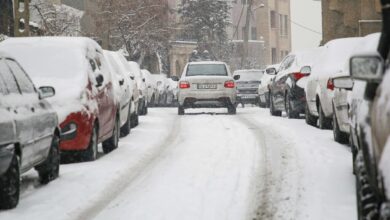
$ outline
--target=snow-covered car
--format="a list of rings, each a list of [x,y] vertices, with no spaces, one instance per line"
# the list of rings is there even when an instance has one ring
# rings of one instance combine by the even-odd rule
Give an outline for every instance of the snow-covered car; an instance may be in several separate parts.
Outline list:
[[[172,78],[168,78],[167,83],[168,83],[167,92],[167,102],[166,104],[170,106],[174,106],[177,102],[178,88],[178,81],[173,80]]]
[[[298,118],[300,113],[305,113],[306,100],[305,91],[304,89],[307,78],[311,73],[311,68],[322,49],[321,47],[308,50],[295,52],[291,53],[281,62],[279,70],[272,82],[270,86],[270,114],[276,116],[281,116],[283,110],[287,113],[288,118]]]
[[[168,83],[168,79],[167,75],[163,74],[152,74],[152,78],[156,83],[157,92],[155,97],[156,102],[156,106],[165,106],[167,103]]]
[[[61,138],[60,149],[63,156],[76,154],[84,160],[91,161],[97,159],[98,144],[103,142],[103,151],[107,153],[117,148],[119,137],[119,107],[115,100],[111,76],[101,48],[96,42],[88,38],[68,37],[30,37],[28,38],[11,38],[0,43],[0,49],[9,53],[18,60],[28,73],[34,83],[38,86],[51,86],[55,88],[56,92],[55,96],[48,99],[58,114],[61,130]]]
[[[346,62],[344,70],[342,76],[332,78],[335,89],[334,88],[333,107],[333,132],[335,141],[342,143],[348,143],[351,130],[355,130],[357,126],[356,122],[359,121],[352,118],[359,116],[360,105],[363,101],[365,86],[365,82],[361,81],[355,81],[350,77],[349,68],[349,58]],[[376,33],[367,36],[363,38],[361,43],[356,48],[353,53],[371,52],[371,53],[376,51],[378,45],[380,34]],[[357,143],[357,136],[351,138],[355,139],[354,143]],[[354,148],[356,147],[352,146],[352,152],[357,152]],[[355,121],[354,125],[352,125],[351,121]],[[356,132],[352,132],[353,135],[356,135]],[[355,88],[354,83],[357,83],[356,87]],[[353,108],[349,107],[353,106]]]
[[[186,65],[182,74],[179,84],[178,102],[179,102],[178,112],[179,116],[184,114],[186,108],[190,108],[209,107],[213,108],[222,107],[227,108],[229,114],[236,114],[236,86],[234,80],[226,63],[214,61],[208,62],[191,62]]]
[[[157,87],[156,83],[152,77],[152,75],[148,70],[144,69],[141,70],[145,79],[145,81],[147,88],[147,98],[148,106],[154,106],[155,104],[156,97]]]
[[[119,113],[120,119],[120,133],[122,137],[126,136],[130,133],[131,127],[131,106],[135,104],[132,100],[133,90],[130,78],[126,76],[126,72],[124,72],[123,68],[120,68],[120,65],[115,57],[116,57],[117,52],[109,51],[105,50],[103,52],[108,64],[109,70],[111,74],[113,87],[116,100],[119,104],[120,114]]]
[[[136,83],[135,75],[133,70],[126,59],[122,53],[118,52],[116,52],[113,56],[117,62],[119,67],[124,74],[129,78],[130,78],[130,85],[133,91],[132,92],[132,103],[130,111],[131,113],[131,128],[132,128],[136,127],[139,123],[139,105],[140,95],[137,82]]]
[[[264,75],[264,70],[261,70],[252,69],[248,70],[238,70],[233,73],[233,77],[235,80],[237,92],[237,103],[241,103],[242,107],[246,104],[257,104],[258,102],[258,88],[261,82],[261,80]]]
[[[147,93],[147,87],[145,77],[144,77],[140,67],[139,64],[133,61],[128,61],[129,65],[132,71],[133,74],[134,72],[135,80],[136,82],[138,87],[139,93],[139,102],[138,109],[139,115],[146,115],[148,110]]]
[[[19,201],[20,184],[21,174],[35,167],[38,172],[41,183],[45,184],[57,178],[59,174],[59,167],[60,161],[59,150],[60,130],[58,126],[58,121],[57,114],[51,106],[45,99],[54,96],[55,92],[54,87],[40,87],[38,91],[20,64],[9,56],[0,52],[0,209],[10,209],[16,207]]]
[[[319,128],[322,129],[332,129],[333,106],[332,102],[334,94],[334,87],[332,78],[343,75],[345,63],[352,54],[355,49],[361,42],[363,38],[344,38],[330,41],[324,46],[316,64],[312,67],[312,72],[308,79],[306,87],[306,98],[307,102],[306,111],[306,121],[309,125],[316,126],[318,120]]]
[[[270,104],[269,88],[272,81],[276,75],[279,69],[280,64],[277,64],[273,65],[267,66],[263,76],[260,81],[260,84],[258,88],[258,104],[260,107],[264,107],[269,108]]]

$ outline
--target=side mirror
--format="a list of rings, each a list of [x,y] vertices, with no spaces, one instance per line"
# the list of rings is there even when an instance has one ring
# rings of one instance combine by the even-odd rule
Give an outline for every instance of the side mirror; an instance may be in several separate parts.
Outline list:
[[[266,71],[267,74],[270,75],[276,75],[277,73],[277,72],[276,68],[268,68]]]
[[[123,79],[119,81],[119,85],[122,86],[124,85],[124,79]]]
[[[236,81],[240,79],[240,75],[236,75],[232,78],[234,78],[235,81],[236,79]]]
[[[303,66],[300,71],[302,74],[309,75],[311,74],[311,67],[309,66]]]
[[[350,72],[353,79],[364,80],[364,81],[373,82],[381,82],[382,78],[383,78],[384,64],[383,59],[378,55],[373,55],[369,56],[355,56],[350,59]]]
[[[103,82],[104,82],[104,78],[102,74],[99,74],[96,78],[96,84],[97,82],[96,87],[98,87],[102,86]]]
[[[335,87],[336,88],[349,90],[353,90],[352,89],[354,85],[354,80],[349,77],[338,77],[333,79],[333,83]]]
[[[171,76],[171,79],[174,81],[178,82],[179,81],[179,77],[177,76]]]
[[[38,91],[39,95],[39,99],[45,99],[51,97],[53,97],[55,94],[55,89],[52,87],[46,86],[42,86],[44,87],[40,87]]]
[[[135,77],[131,75],[130,74],[130,79],[133,80],[135,79]]]
[[[146,82],[146,79],[144,78],[141,80],[144,82]]]

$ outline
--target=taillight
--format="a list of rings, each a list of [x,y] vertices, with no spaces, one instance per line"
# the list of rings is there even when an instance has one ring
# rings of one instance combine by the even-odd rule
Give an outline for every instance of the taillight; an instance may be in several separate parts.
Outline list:
[[[327,89],[331,90],[332,91],[333,91],[335,87],[332,79],[329,79],[327,83]]]
[[[307,73],[295,72],[297,73],[292,73],[293,78],[297,81],[302,78],[310,75],[311,74]]]
[[[227,80],[224,84],[224,87],[227,88],[235,88],[235,82],[232,80],[228,81]]]
[[[179,84],[179,88],[182,89],[186,89],[190,88],[190,83],[186,81],[181,81]]]

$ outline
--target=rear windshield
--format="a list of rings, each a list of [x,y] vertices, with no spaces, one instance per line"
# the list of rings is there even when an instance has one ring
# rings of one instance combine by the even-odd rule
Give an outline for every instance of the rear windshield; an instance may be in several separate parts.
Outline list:
[[[264,74],[264,71],[260,70],[262,71],[239,71],[234,73],[234,75],[240,75],[240,79],[237,81],[249,81],[260,82],[260,81]]]
[[[194,65],[189,65],[187,69],[187,76],[200,76],[204,75],[217,76],[226,76],[228,75],[226,67],[224,64],[196,64]]]

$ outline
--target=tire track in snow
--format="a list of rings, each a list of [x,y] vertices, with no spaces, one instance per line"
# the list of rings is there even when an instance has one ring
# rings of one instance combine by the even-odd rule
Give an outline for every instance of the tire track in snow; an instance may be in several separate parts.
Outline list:
[[[161,144],[156,149],[160,149],[151,153],[146,156],[143,160],[143,162],[138,164],[136,168],[131,167],[122,175],[118,178],[113,180],[111,184],[104,191],[96,202],[85,208],[79,213],[76,216],[75,220],[91,220],[95,218],[109,203],[119,196],[121,192],[125,190],[132,182],[146,170],[150,169],[150,167],[153,167],[156,162],[158,157],[170,148],[177,138],[181,128],[181,118],[176,115],[174,121],[171,126],[171,132]]]

